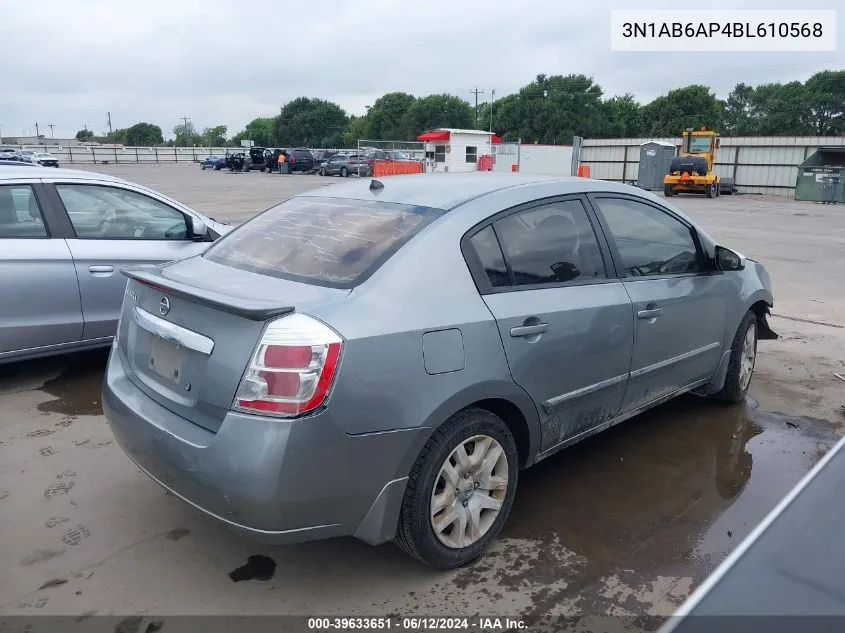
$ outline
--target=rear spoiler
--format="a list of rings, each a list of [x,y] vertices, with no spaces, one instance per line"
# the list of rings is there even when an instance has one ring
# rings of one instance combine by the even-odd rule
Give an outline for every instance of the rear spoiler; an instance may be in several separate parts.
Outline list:
[[[164,278],[160,274],[156,274],[155,269],[145,268],[128,267],[121,270],[125,276],[162,292],[174,296],[186,298],[193,302],[244,318],[255,321],[263,321],[296,311],[294,307],[267,300],[257,300],[228,295],[224,295],[205,288],[200,288]]]

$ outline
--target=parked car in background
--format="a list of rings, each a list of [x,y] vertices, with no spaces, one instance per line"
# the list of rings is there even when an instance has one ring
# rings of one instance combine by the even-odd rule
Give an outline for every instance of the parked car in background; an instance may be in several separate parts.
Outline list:
[[[51,154],[44,152],[35,152],[30,158],[31,163],[47,167],[59,168],[59,163],[58,158]]]
[[[200,169],[202,170],[209,169],[220,170],[226,167],[226,155],[211,155],[200,161]]]
[[[394,161],[411,162],[414,160],[407,154],[399,150],[388,150],[386,152],[388,159]]]
[[[370,166],[364,157],[356,154],[336,154],[320,165],[319,171],[319,175],[324,176],[337,176],[346,177],[350,175],[358,175],[365,176],[370,175],[371,171]]]
[[[288,149],[288,165],[289,173],[301,172],[302,173],[309,173],[315,171],[315,161],[312,152],[307,148],[300,147]]]
[[[4,160],[15,161],[20,161],[20,151],[15,148],[0,148],[0,159]]]
[[[520,469],[689,390],[733,403],[744,399],[754,371],[758,339],[777,338],[766,322],[774,298],[764,266],[721,245],[685,215],[655,195],[630,186],[598,180],[478,173],[357,180],[295,196],[251,219],[199,256],[153,268],[132,268],[119,331],[109,359],[103,393],[104,412],[121,448],[150,477],[208,515],[255,539],[280,543],[352,535],[373,545],[394,539],[405,552],[438,569],[460,566],[479,556],[502,529],[513,503]]]
[[[242,170],[247,172],[256,169],[262,172],[266,171],[265,156],[265,149],[267,148],[253,146],[248,149],[244,156],[244,162]]]
[[[31,170],[0,166],[0,295],[3,307],[0,311],[0,363],[92,347],[108,346],[114,336],[126,285],[119,268],[129,264],[156,264],[201,253],[218,237],[231,229],[157,192],[111,176],[82,171],[49,169],[33,165]]]
[[[36,153],[36,150],[25,149],[20,151],[19,155],[21,160],[25,162],[35,162],[32,159]]]

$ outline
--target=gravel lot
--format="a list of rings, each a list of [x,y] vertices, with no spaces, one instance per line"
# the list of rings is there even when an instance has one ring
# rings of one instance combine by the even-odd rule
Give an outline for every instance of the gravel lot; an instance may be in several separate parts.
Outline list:
[[[16,615],[201,615],[296,614],[383,615],[490,614],[530,617],[582,614],[666,616],[757,523],[837,439],[843,419],[845,384],[833,375],[845,373],[845,224],[840,207],[750,196],[676,198],[672,200],[725,243],[766,264],[775,284],[775,314],[770,323],[782,340],[762,342],[749,406],[725,407],[693,397],[684,397],[571,448],[524,473],[511,517],[494,550],[466,569],[442,573],[421,567],[390,544],[372,548],[349,538],[287,547],[269,547],[248,543],[163,491],[132,465],[115,445],[101,412],[99,393],[106,353],[93,353],[0,367],[0,558],[7,573],[0,575],[0,619]],[[315,176],[200,171],[197,166],[91,166],[151,186],[217,219],[236,223],[299,191],[336,182]],[[252,556],[265,556],[275,564],[271,579],[261,575]],[[229,574],[244,565],[246,580],[235,582]]]

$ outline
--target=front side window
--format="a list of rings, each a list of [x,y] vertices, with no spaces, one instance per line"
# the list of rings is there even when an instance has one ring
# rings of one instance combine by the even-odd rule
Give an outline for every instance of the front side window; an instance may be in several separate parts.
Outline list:
[[[702,270],[696,245],[688,227],[668,213],[648,204],[625,198],[598,198],[597,204],[609,228],[618,250],[627,276],[657,276],[675,274],[697,273]]]
[[[43,238],[48,236],[39,205],[30,185],[1,185],[0,190],[0,239],[7,238]]]
[[[370,275],[405,243],[424,227],[444,212],[438,209],[374,201],[303,196],[292,198],[248,221],[215,243],[203,256],[211,261],[260,274],[342,288],[352,287]]]
[[[597,240],[583,204],[580,200],[565,200],[543,205],[510,215],[496,222],[495,226],[518,285],[553,284],[567,282],[586,282],[606,277],[603,261]]]
[[[179,211],[145,195],[115,187],[94,185],[61,184],[56,187],[78,238],[84,239],[184,240],[190,236],[185,216]]]

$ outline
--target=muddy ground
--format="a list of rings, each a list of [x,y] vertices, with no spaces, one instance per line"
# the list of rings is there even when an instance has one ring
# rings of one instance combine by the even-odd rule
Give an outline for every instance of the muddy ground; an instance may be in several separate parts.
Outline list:
[[[843,420],[845,383],[833,374],[845,374],[845,280],[845,224],[839,208],[770,198],[739,196],[672,199],[719,239],[767,265],[775,283],[776,306],[771,325],[783,338],[762,343],[748,405],[726,406],[691,396],[672,402],[554,456],[522,474],[512,515],[494,549],[467,569],[436,573],[419,565],[389,544],[373,548],[348,538],[281,548],[250,544],[168,494],[139,472],[115,445],[102,414],[99,392],[106,355],[103,351],[0,367],[0,600],[0,620],[17,615],[121,616],[286,614],[391,615],[474,614],[531,617],[568,615],[667,616],[837,440]],[[120,167],[99,168],[157,188],[218,219],[238,221],[299,190],[333,182],[319,177],[201,172],[197,167]]]

